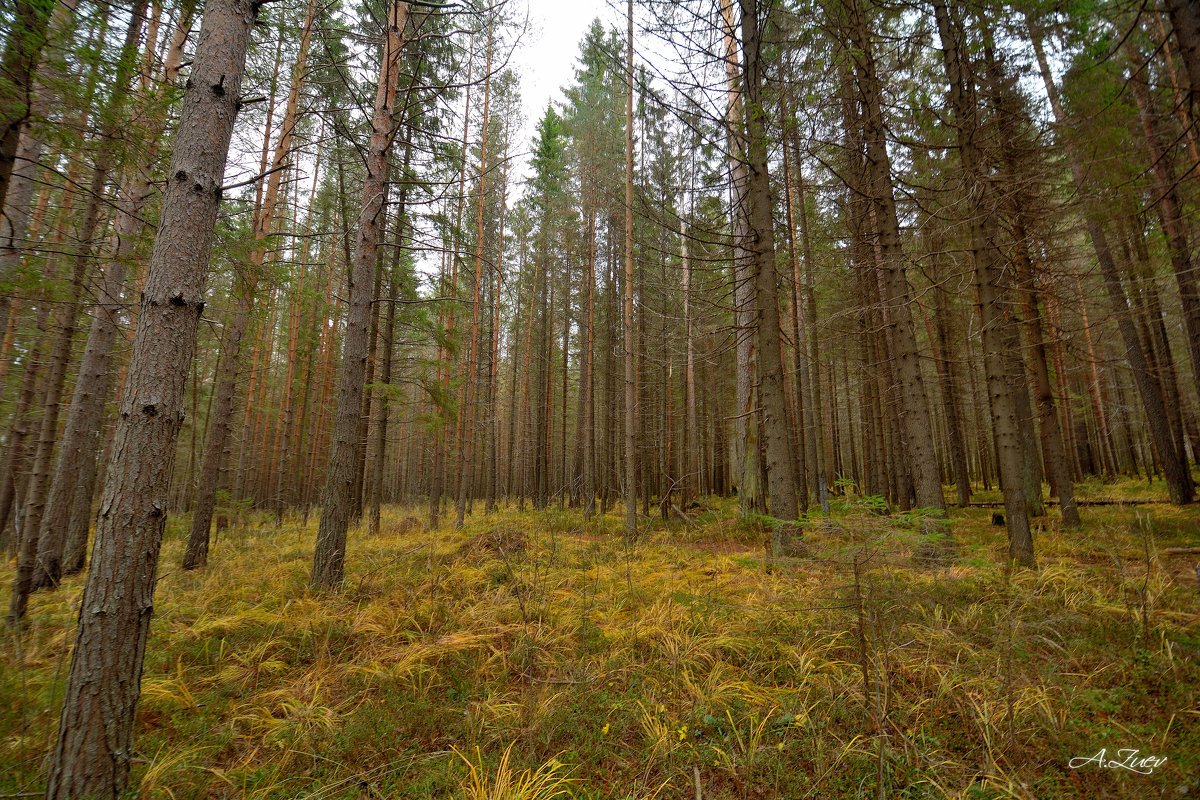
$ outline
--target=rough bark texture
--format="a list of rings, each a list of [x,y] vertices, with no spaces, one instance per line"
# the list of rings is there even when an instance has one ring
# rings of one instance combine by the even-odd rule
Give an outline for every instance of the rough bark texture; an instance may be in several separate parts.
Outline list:
[[[1024,380],[1024,375],[1017,376],[1009,357],[1013,323],[1002,304],[1004,299],[994,233],[989,228],[984,199],[984,170],[976,139],[978,109],[971,75],[960,48],[962,40],[961,28],[941,0],[935,0],[934,7],[943,50],[943,61],[949,88],[949,99],[971,216],[970,226],[975,285],[981,320],[985,369],[1009,540],[1009,558],[1023,566],[1036,566],[1025,491],[1025,449],[1014,395]]]
[[[742,0],[743,73],[748,177],[745,196],[749,238],[756,304],[756,329],[759,345],[759,372],[763,430],[765,438],[769,510],[771,515],[782,520],[795,520],[798,514],[793,454],[789,433],[781,356],[774,231],[762,97],[761,33],[757,0]],[[772,542],[774,552],[779,556],[788,545],[787,532],[793,526],[776,526]]]
[[[637,534],[636,510],[637,486],[636,461],[637,431],[637,379],[634,360],[635,341],[634,318],[634,265],[633,170],[633,0],[627,0],[626,74],[625,145],[625,206],[624,285],[623,290],[625,433],[624,471],[625,537],[631,542]]]
[[[144,654],[152,613],[156,571],[165,519],[168,487],[174,461],[176,440],[184,415],[183,398],[199,320],[224,171],[256,6],[248,0],[209,0],[183,104],[164,199],[158,235],[152,252],[98,520],[93,561],[81,603],[79,622],[47,790],[49,800],[77,797],[118,797],[126,788],[133,751],[132,738]]]
[[[360,458],[359,423],[363,400],[372,302],[371,291],[378,245],[382,229],[387,188],[388,158],[392,141],[393,103],[397,91],[400,59],[403,48],[403,34],[408,14],[408,3],[397,0],[390,8],[372,121],[372,131],[367,151],[362,205],[358,221],[357,241],[349,276],[349,304],[342,358],[338,379],[338,399],[311,580],[314,588],[336,588],[343,582],[346,538],[351,513]]]

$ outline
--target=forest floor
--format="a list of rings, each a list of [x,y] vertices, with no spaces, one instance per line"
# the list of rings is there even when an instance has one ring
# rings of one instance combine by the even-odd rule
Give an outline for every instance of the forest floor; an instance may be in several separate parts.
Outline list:
[[[650,522],[640,542],[624,546],[617,512],[584,525],[578,511],[476,513],[464,530],[422,531],[417,509],[386,508],[379,535],[351,531],[345,588],[337,594],[314,594],[307,585],[317,518],[248,525],[217,540],[206,571],[179,570],[186,517],[169,520],[137,722],[134,778],[143,797],[362,798],[836,798],[1131,798],[1200,796],[1200,599],[1195,556],[1167,556],[1167,547],[1200,544],[1200,509],[1163,505],[1086,507],[1083,531],[1059,531],[1054,510],[1035,534],[1040,569],[1006,574],[1004,529],[990,525],[991,508],[951,511],[957,556],[948,567],[921,566],[912,559],[918,520],[911,515],[878,516],[867,501],[834,498],[832,519],[808,524],[806,557],[765,563],[762,531],[737,521],[735,500],[691,510],[693,524]],[[30,796],[44,785],[44,758],[54,735],[83,579],[76,576],[56,593],[35,595],[21,636],[6,629],[0,659],[0,797]],[[1103,747],[1110,761],[1124,748],[1167,759],[1147,774],[1070,760],[1095,757]],[[1081,486],[1083,497],[1166,496],[1161,485]],[[14,572],[10,562],[0,569],[5,588]]]

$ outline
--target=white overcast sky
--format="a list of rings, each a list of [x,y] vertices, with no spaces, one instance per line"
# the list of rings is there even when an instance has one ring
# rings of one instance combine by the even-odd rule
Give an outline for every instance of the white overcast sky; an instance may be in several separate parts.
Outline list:
[[[523,133],[513,142],[523,150],[528,148],[539,120],[549,101],[562,101],[562,89],[572,83],[583,36],[593,19],[600,18],[606,27],[624,23],[606,0],[514,0],[514,16],[522,14],[523,6],[528,6],[530,27],[521,45],[513,55],[510,65],[519,78],[524,120]],[[523,162],[516,172],[519,177],[525,174]]]

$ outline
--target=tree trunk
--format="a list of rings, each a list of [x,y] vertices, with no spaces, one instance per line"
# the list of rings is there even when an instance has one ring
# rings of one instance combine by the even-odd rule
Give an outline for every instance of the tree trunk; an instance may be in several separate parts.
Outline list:
[[[30,119],[30,100],[36,71],[47,36],[52,13],[58,3],[48,0],[16,0],[12,15],[11,25],[0,60],[0,208],[4,207],[16,158],[20,136]]]
[[[1007,330],[1013,323],[1006,315],[994,234],[987,227],[987,214],[983,194],[985,176],[976,138],[978,109],[970,69],[960,49],[961,29],[956,20],[952,20],[943,0],[933,0],[943,51],[943,59],[949,90],[949,98],[969,205],[972,255],[975,263],[974,278],[981,319],[985,367],[1009,538],[1009,558],[1023,566],[1036,567],[1025,492],[1024,450],[1015,397],[1024,376],[1015,376],[1008,353],[1012,337]]]
[[[779,340],[780,330],[776,280],[774,232],[762,94],[761,32],[757,0],[741,0],[743,55],[742,81],[745,94],[745,139],[748,174],[745,194],[748,240],[757,310],[755,322],[759,348],[759,372],[763,430],[765,434],[769,513],[779,520],[795,520],[799,513],[791,443],[787,427],[787,415]],[[786,526],[776,525],[771,545],[778,556],[789,546]]]
[[[1179,51],[1184,63],[1190,85],[1190,104],[1194,114],[1200,111],[1200,11],[1193,0],[1165,0],[1166,9],[1179,44]]]
[[[316,3],[310,0],[302,28],[297,59],[292,70],[288,96],[279,134],[270,163],[271,169],[253,221],[255,245],[249,256],[247,271],[237,277],[236,306],[223,340],[221,367],[217,378],[214,407],[208,418],[208,426],[194,511],[182,566],[187,570],[204,567],[207,562],[211,526],[217,492],[224,470],[229,437],[234,423],[233,402],[242,368],[242,340],[251,325],[262,267],[266,257],[267,239],[274,227],[279,191],[292,148],[292,142],[298,121],[298,109],[312,27],[315,21]],[[271,125],[268,117],[263,156],[264,166]],[[256,405],[249,396],[246,402],[249,410]],[[243,453],[248,449],[248,443],[243,441]]]
[[[734,464],[740,511],[745,515],[763,511],[760,485],[760,451],[754,386],[757,380],[757,338],[754,334],[755,329],[753,256],[747,246],[749,233],[746,215],[747,207],[746,188],[748,183],[742,90],[733,0],[721,0],[727,99],[725,123],[730,175],[730,222],[733,265],[734,327],[736,350],[736,367],[734,430]]]
[[[76,492],[84,492],[90,509],[94,483],[79,481],[80,477],[94,477],[94,467],[80,466],[86,460],[95,460],[104,407],[110,393],[111,352],[118,332],[117,323],[126,267],[136,243],[141,224],[138,217],[152,190],[147,173],[135,170],[131,188],[118,202],[114,226],[113,259],[105,272],[100,305],[95,309],[49,489],[37,545],[37,557],[30,590],[56,586],[63,573],[62,559],[68,536],[78,537],[80,532],[69,525]],[[111,151],[124,122],[123,105],[132,72],[127,65],[118,75],[108,114],[108,129],[101,141],[105,151],[97,160],[93,186],[102,187],[109,167],[116,157]],[[146,3],[141,0],[134,7],[119,64],[130,65],[136,47]],[[80,261],[90,258],[90,233],[96,229],[101,198],[99,191],[90,200],[85,216]],[[162,125],[151,124],[151,151],[156,151]],[[167,66],[182,52],[178,50],[169,52]],[[86,543],[87,530],[81,532]]]
[[[911,310],[911,294],[906,275],[892,181],[890,159],[886,145],[886,129],[882,109],[882,88],[879,81],[867,22],[858,3],[853,3],[847,31],[851,41],[861,102],[865,153],[866,187],[879,237],[880,260],[884,279],[881,289],[891,349],[895,355],[904,439],[907,446],[906,470],[911,473],[917,506],[944,511],[945,505],[939,468]]]
[[[152,252],[97,526],[95,552],[80,607],[79,622],[47,790],[49,800],[87,796],[117,797],[125,790],[133,755],[132,738],[145,647],[149,632],[159,551],[165,522],[166,495],[175,457],[176,439],[184,416],[183,397],[203,302],[204,285],[221,196],[221,187],[256,6],[246,0],[209,0],[181,113],[163,203],[158,235]]]
[[[322,505],[322,515],[316,544],[311,581],[314,588],[337,588],[343,580],[347,528],[349,524],[357,468],[360,463],[358,434],[365,378],[371,308],[371,286],[387,191],[388,157],[392,139],[393,102],[396,95],[404,30],[408,13],[408,2],[393,0],[389,13],[366,161],[362,207],[359,217],[357,241],[350,272],[349,307],[342,362],[339,372],[337,409]]]
[[[623,303],[625,399],[624,456],[625,540],[632,542],[637,536],[636,508],[637,490],[636,458],[637,436],[637,405],[638,391],[634,357],[635,341],[634,318],[634,265],[633,168],[633,0],[627,0],[626,60],[625,157],[625,215]]]

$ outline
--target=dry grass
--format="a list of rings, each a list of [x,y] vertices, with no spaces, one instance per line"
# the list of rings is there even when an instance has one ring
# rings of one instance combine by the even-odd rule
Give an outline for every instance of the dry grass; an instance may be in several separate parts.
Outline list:
[[[570,512],[477,514],[462,532],[419,530],[409,509],[386,509],[380,535],[351,534],[347,586],[337,595],[315,595],[306,586],[314,530],[291,524],[235,532],[217,544],[206,572],[177,572],[185,520],[171,520],[139,710],[136,777],[143,797],[406,798],[694,798],[760,798],[942,797],[1093,798],[1199,794],[1200,598],[1191,560],[1159,558],[1162,547],[1195,542],[1200,511],[1163,506],[1086,508],[1083,532],[1044,531],[1037,538],[1041,570],[1008,575],[1000,562],[1004,533],[990,526],[986,508],[953,513],[956,560],[936,570],[914,564],[916,519],[878,517],[856,503],[838,509],[830,528],[815,523],[807,535],[811,557],[764,565],[761,533],[733,521],[734,507],[719,503],[700,517],[701,527],[656,528],[632,548],[622,545],[617,514],[585,526]],[[75,577],[57,594],[35,595],[21,639],[7,633],[0,670],[0,795],[37,791],[55,726],[82,580]],[[1093,767],[1070,771],[1066,761],[1101,749],[1134,748],[1169,759],[1150,776]],[[1105,487],[1126,496],[1141,489]]]

